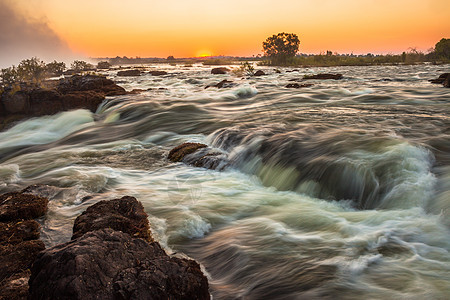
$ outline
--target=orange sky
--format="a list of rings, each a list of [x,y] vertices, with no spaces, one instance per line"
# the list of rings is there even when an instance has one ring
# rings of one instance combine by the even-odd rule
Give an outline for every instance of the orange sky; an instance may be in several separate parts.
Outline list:
[[[328,50],[344,53],[399,53],[413,46],[424,52],[443,37],[450,38],[450,5],[448,0],[257,0],[90,0],[16,0],[11,2],[29,19],[38,19],[45,22],[74,51],[92,57],[118,56],[163,57],[170,55],[177,57],[190,57],[204,54],[242,56],[249,56],[261,53],[262,41],[269,36],[282,31],[296,33],[300,39],[300,53],[317,53]]]

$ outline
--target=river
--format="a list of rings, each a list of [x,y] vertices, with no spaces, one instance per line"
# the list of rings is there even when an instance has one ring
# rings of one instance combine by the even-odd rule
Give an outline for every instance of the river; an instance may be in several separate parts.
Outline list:
[[[278,74],[271,68],[262,68],[269,75],[257,77],[247,77],[240,74],[211,75],[211,67],[196,64],[192,66],[150,65],[147,69],[168,71],[166,76],[117,77],[114,70],[105,73],[127,90],[142,89],[140,94],[108,97],[95,114],[85,110],[77,110],[26,120],[0,134],[0,192],[18,190],[32,184],[50,184],[48,215],[41,221],[41,236],[48,247],[70,240],[74,218],[96,201],[130,195],[142,202],[148,214],[154,236],[168,252],[186,255],[201,263],[209,279],[213,299],[449,299],[450,290],[450,90],[427,82],[450,69],[448,65],[345,67],[292,69],[283,67]],[[209,144],[230,163],[222,170],[211,170],[170,162],[166,158],[171,148],[187,141]],[[343,73],[343,80],[309,80],[314,86],[290,90],[285,85],[301,79],[304,74]],[[232,86],[220,89],[208,86],[224,79],[233,80]]]

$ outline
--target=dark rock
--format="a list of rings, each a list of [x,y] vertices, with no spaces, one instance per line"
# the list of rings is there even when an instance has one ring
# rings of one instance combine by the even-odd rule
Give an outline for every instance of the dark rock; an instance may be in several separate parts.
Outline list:
[[[25,194],[18,192],[13,192],[0,195],[0,221],[4,222],[20,220],[27,220],[37,218],[45,214],[47,210],[48,199],[29,194]]]
[[[279,74],[282,72],[278,69],[274,69],[275,73]]]
[[[309,75],[305,75],[303,78],[303,80],[314,79],[320,79],[324,80],[328,79],[339,80],[343,78],[343,76],[342,74],[338,74],[320,73],[322,74]]]
[[[99,93],[103,93],[107,96],[120,95],[125,95],[127,92],[122,87],[118,86],[111,80],[103,76],[91,75],[75,75],[70,77],[62,79],[59,82],[57,89],[60,93],[65,94],[70,92],[89,91],[95,91]]]
[[[224,67],[220,67],[218,68],[214,68],[211,70],[211,74],[225,74],[230,71],[228,68]]]
[[[73,233],[72,240],[80,237],[85,233],[105,228],[109,228],[127,233],[136,238],[141,238],[149,242],[153,241],[151,234],[148,220],[142,204],[133,197],[127,196],[121,198],[107,201],[101,201],[91,206],[79,216],[75,220],[73,228]]]
[[[215,87],[221,89],[219,88],[229,87],[233,86],[233,82],[225,79],[226,80],[223,80],[216,84],[206,86],[205,89],[209,88],[210,87]]]
[[[446,87],[450,87],[450,73],[442,73],[438,78],[429,80],[429,82],[436,84],[443,84],[445,88]]]
[[[148,90],[140,89],[134,89],[131,91],[127,93],[130,94],[139,94]]]
[[[61,96],[62,105],[63,109],[61,110],[66,110],[83,108],[88,109],[94,113],[101,102],[105,99],[104,94],[94,91],[73,91],[75,92],[70,92]]]
[[[12,244],[11,245],[20,243],[24,241],[34,240],[39,239],[40,234],[39,230],[40,226],[36,221],[32,220],[26,220],[24,221],[18,221],[3,223],[5,222],[0,222],[0,245]]]
[[[161,71],[155,70],[153,71],[149,71],[149,74],[153,76],[161,76],[169,74],[165,71]]]
[[[266,75],[264,71],[260,70],[256,71],[253,75],[254,76],[261,76]]]
[[[29,94],[24,91],[15,91],[17,92],[6,90],[2,95],[1,101],[2,101],[6,114],[23,114],[28,112],[30,104],[29,101]]]
[[[288,84],[284,87],[289,88],[301,88],[310,87],[314,85],[312,84],[302,84],[294,83],[290,83]]]
[[[32,273],[30,281],[30,299],[209,299],[208,285],[206,277],[202,273],[200,267],[195,261],[168,256],[156,242],[148,243],[141,239],[133,239],[128,234],[110,229],[103,229],[88,233],[77,239],[41,252],[32,267]]]
[[[141,71],[140,70],[132,69],[134,70],[129,70],[119,71],[117,74],[117,76],[139,76],[141,75]]]
[[[208,147],[206,144],[188,142],[180,145],[174,148],[170,151],[168,155],[168,159],[173,162],[178,162],[182,161],[184,157],[188,154],[190,154],[198,150],[199,149]]]
[[[0,299],[26,299],[28,292],[28,282],[30,275],[30,269],[32,264],[35,260],[39,252],[45,249],[43,242],[39,240],[30,240],[15,244],[0,244]]]

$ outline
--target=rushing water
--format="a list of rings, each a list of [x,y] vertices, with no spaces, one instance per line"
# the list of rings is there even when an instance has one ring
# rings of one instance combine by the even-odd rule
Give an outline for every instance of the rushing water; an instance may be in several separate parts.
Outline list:
[[[192,67],[161,65],[148,67],[169,71],[167,76],[115,77],[116,70],[107,74],[128,90],[143,89],[141,94],[109,97],[94,114],[83,109],[27,120],[0,134],[0,192],[17,190],[32,184],[46,184],[56,187],[46,191],[51,200],[49,213],[42,221],[42,235],[48,247],[69,240],[74,219],[87,207],[100,200],[130,195],[141,201],[150,216],[151,228],[156,238],[169,252],[182,252],[200,262],[208,275],[213,299],[449,299],[450,293],[450,90],[427,82],[448,70],[448,66],[349,67],[303,69],[293,72],[283,68],[281,75],[266,68],[267,76],[247,78],[234,75],[210,75],[210,68],[196,65]],[[171,148],[185,141],[202,142],[214,148],[229,162],[223,170],[209,170],[170,162],[165,158]],[[308,73],[343,73],[344,80],[313,80],[314,86],[300,89],[286,89],[286,84]],[[204,87],[224,79],[232,80],[235,86],[221,89]]]

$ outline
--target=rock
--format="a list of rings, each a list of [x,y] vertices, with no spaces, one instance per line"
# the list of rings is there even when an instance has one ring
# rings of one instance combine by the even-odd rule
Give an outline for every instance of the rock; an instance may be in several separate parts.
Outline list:
[[[194,152],[201,148],[205,148],[209,146],[205,145],[206,144],[188,142],[180,145],[174,148],[170,151],[168,155],[168,159],[173,162],[178,162],[182,161],[185,156]]]
[[[17,91],[17,92],[6,90],[2,95],[1,100],[6,114],[23,114],[28,112],[30,104],[29,103],[29,94],[24,91]]]
[[[12,244],[11,245],[20,243],[24,241],[35,240],[39,239],[40,234],[39,230],[40,226],[36,221],[32,220],[25,220],[25,221],[1,222],[0,223],[0,245]]]
[[[342,74],[338,74],[320,73],[322,74],[309,75],[305,75],[303,78],[303,80],[314,79],[321,79],[325,80],[328,79],[339,80],[343,78],[343,76]]]
[[[103,76],[91,75],[75,75],[70,77],[62,79],[59,82],[57,89],[60,93],[65,94],[70,92],[89,91],[95,91],[99,93],[102,93],[107,96],[119,95],[123,95],[127,94],[124,88],[118,86],[111,80]]]
[[[302,84],[294,83],[290,83],[288,84],[284,87],[289,88],[301,88],[310,87],[314,85],[312,84]]]
[[[129,70],[119,71],[117,74],[117,76],[139,76],[141,75],[141,71],[140,70],[132,69],[134,70]]]
[[[121,198],[107,201],[101,201],[91,206],[79,216],[75,220],[73,228],[73,233],[72,240],[80,237],[85,233],[105,228],[109,228],[126,233],[135,238],[141,238],[149,242],[153,241],[151,234],[148,220],[142,204],[133,197],[127,196]]]
[[[450,73],[442,73],[438,78],[434,79],[430,79],[429,82],[436,84],[443,84],[445,88],[446,87],[450,87]]]
[[[37,218],[45,214],[47,210],[48,200],[49,199],[29,194],[25,194],[18,192],[5,193],[7,194],[0,195],[0,222],[4,222],[20,220],[27,220]]]
[[[207,280],[201,271],[200,267],[195,261],[168,256],[156,242],[149,243],[141,239],[134,239],[128,234],[110,229],[103,229],[87,233],[81,237],[64,244],[56,246],[41,252],[31,268],[32,275],[29,281],[31,299],[210,299]]]
[[[230,164],[226,156],[222,153],[208,147],[207,145],[198,143],[185,143],[176,147],[171,150],[168,156],[169,160],[175,162],[179,162],[181,161],[187,164],[197,167],[202,167],[210,169],[218,170],[222,170]]]
[[[216,84],[206,86],[205,89],[209,88],[210,87],[215,87],[221,89],[219,88],[229,87],[233,86],[233,82],[225,79],[226,80],[223,80]]]
[[[218,68],[214,68],[211,70],[211,74],[225,74],[230,71],[228,68],[224,67],[220,67]]]
[[[254,76],[261,76],[266,75],[264,71],[260,70],[256,71],[253,75]]]
[[[155,70],[153,71],[149,71],[149,74],[153,76],[159,76],[165,75],[169,74],[165,71],[161,71]]]
[[[274,69],[275,73],[279,74],[282,72],[278,69]]]
[[[102,103],[105,98],[103,93],[98,92],[94,91],[74,91],[61,96],[62,106],[62,110],[79,109],[83,108],[88,109],[93,112],[95,112],[98,106]]]

